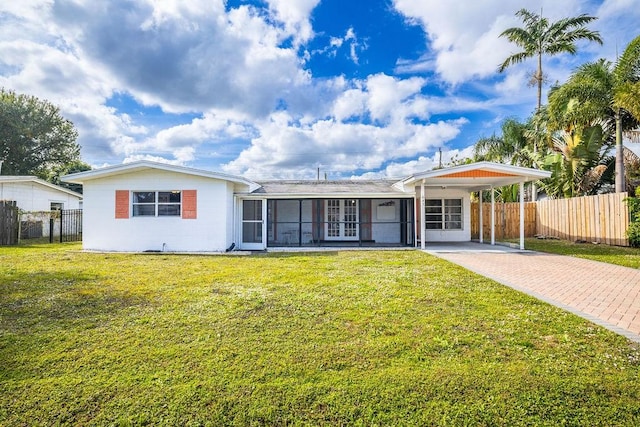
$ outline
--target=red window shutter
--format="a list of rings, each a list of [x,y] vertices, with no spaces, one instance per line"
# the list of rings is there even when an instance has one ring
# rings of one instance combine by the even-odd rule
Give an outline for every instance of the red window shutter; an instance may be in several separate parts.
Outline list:
[[[115,219],[129,219],[129,190],[116,190],[115,195]]]
[[[197,219],[197,190],[182,190],[182,219]]]

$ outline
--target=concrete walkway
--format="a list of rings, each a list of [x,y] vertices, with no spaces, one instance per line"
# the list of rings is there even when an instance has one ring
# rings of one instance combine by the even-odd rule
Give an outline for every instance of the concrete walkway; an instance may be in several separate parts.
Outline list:
[[[466,243],[462,245],[431,245],[426,251],[489,278],[571,312],[635,341],[640,343],[640,270],[572,257],[511,249],[506,247],[474,243]]]

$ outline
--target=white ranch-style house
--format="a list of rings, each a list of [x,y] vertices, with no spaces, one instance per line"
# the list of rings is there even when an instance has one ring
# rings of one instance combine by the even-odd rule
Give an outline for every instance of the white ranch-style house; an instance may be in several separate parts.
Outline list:
[[[20,210],[30,212],[46,212],[54,210],[73,209],[81,209],[82,195],[68,189],[55,185],[33,176],[0,176],[0,200],[15,201]]]
[[[82,184],[84,197],[83,246],[86,250],[117,251],[219,252],[235,248],[246,250],[262,250],[279,247],[348,246],[425,247],[431,242],[462,242],[471,240],[470,211],[470,193],[488,191],[504,185],[520,184],[522,191],[525,183],[549,177],[549,172],[494,163],[482,162],[419,173],[401,180],[296,180],[253,181],[238,176],[147,161],[140,161],[64,176],[64,181]],[[524,223],[521,222],[520,246],[524,248]]]

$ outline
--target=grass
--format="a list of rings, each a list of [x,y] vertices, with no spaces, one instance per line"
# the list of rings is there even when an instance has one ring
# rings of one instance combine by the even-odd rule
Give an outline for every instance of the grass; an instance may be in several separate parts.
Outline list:
[[[636,248],[604,245],[602,244],[598,245],[591,243],[576,243],[563,240],[557,240],[537,239],[531,238],[525,240],[525,248],[531,250],[571,256],[624,266],[637,269],[640,268],[640,248]]]
[[[232,425],[245,426],[274,425],[640,425],[640,351],[638,345],[586,321],[419,251],[359,251],[231,256],[136,255],[81,253],[76,243],[0,249],[0,425]]]

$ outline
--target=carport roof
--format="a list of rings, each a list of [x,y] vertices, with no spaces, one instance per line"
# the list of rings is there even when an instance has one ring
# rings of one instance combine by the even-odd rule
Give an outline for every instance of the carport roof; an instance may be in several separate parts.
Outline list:
[[[429,171],[415,174],[393,185],[400,189],[406,191],[415,186],[424,183],[425,187],[442,188],[454,187],[463,188],[469,191],[475,191],[525,182],[535,181],[552,176],[550,172],[541,170],[508,165],[490,162],[478,162],[463,165]]]

